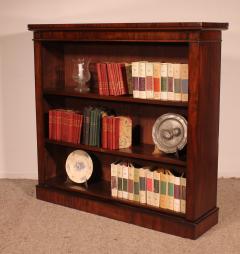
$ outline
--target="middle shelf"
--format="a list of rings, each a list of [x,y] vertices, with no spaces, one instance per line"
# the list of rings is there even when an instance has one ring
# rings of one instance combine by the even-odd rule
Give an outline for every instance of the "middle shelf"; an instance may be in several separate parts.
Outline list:
[[[153,161],[161,163],[174,165],[184,167],[188,166],[186,160],[177,158],[173,155],[157,154],[153,154],[154,150],[154,145],[148,144],[142,144],[128,148],[113,150],[105,149],[93,146],[91,146],[80,144],[76,144],[65,142],[46,139],[45,138],[45,143],[47,144],[60,145],[58,146],[68,147],[76,149],[82,149],[88,151],[114,155],[122,157],[138,159],[150,161]]]

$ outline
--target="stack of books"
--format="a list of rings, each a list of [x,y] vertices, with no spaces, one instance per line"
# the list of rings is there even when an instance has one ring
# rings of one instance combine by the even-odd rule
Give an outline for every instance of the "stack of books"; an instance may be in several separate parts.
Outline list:
[[[149,62],[143,61],[137,62],[132,62],[132,72],[133,94],[133,98],[150,99],[162,100],[177,101],[188,101],[188,64],[172,63]]]
[[[118,149],[127,148],[131,146],[132,144],[132,122],[131,118],[124,116],[104,116],[102,122],[102,148],[107,149]]]
[[[83,144],[93,146],[101,147],[105,149],[116,149],[127,148],[132,145],[132,121],[129,117],[123,116],[114,116],[109,110],[98,108],[90,107],[84,108],[83,114]]]
[[[131,71],[131,66],[127,64],[121,63],[96,63],[96,67],[98,83],[98,90],[100,95],[111,95],[115,96],[124,95],[129,93],[128,89],[127,80],[127,74],[128,76],[130,75],[126,73]]]
[[[123,162],[116,162],[111,164],[111,193],[113,197],[125,199],[138,202],[139,203],[171,210],[177,212],[186,213],[186,179],[182,176],[174,176],[170,170],[162,169],[158,169],[154,170],[149,167],[143,167],[139,168],[127,163]]]
[[[81,130],[82,126],[83,116],[77,112],[71,110],[57,109],[52,109],[54,110],[49,110],[49,139],[54,140],[68,142],[72,143],[77,144],[81,142]]]

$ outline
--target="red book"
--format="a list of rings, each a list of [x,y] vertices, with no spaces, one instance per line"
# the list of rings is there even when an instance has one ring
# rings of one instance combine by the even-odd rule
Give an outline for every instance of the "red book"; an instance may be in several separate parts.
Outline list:
[[[102,85],[103,95],[109,95],[108,79],[107,72],[107,65],[106,63],[102,63],[100,64],[102,79],[103,77],[102,81]]]
[[[61,116],[62,114],[61,121],[61,140],[65,142],[70,142],[69,139],[70,141],[70,137],[72,134],[72,129],[71,131],[72,125],[70,129],[71,118],[72,116],[72,111],[63,110],[62,112],[61,110]]]
[[[117,118],[113,117],[112,122],[112,149],[116,149],[116,131],[115,127],[116,123],[116,119]]]
[[[55,132],[55,136],[54,134],[55,140],[56,140],[60,141],[61,139],[61,134],[62,136],[61,132],[62,116],[62,111],[60,110],[54,110],[55,112],[56,119]]]
[[[122,63],[120,64],[121,72],[122,83],[124,94],[128,94],[129,93],[128,89],[128,85],[127,76],[126,67],[124,63]]]
[[[122,71],[122,65],[123,64],[119,63],[117,65],[118,72],[118,76],[120,89],[120,95],[122,95],[126,94],[126,90],[124,86]]]
[[[114,83],[114,95],[116,96],[120,94],[120,89],[118,79],[118,74],[117,67],[116,63],[112,63],[112,67]]]
[[[120,118],[116,117],[115,118],[115,149],[119,149],[119,139],[120,125]]]
[[[108,135],[107,139],[108,149],[113,149],[113,118],[115,117],[111,116],[109,118],[108,116],[107,129]]]
[[[107,143],[108,139],[108,117],[106,116],[105,115],[102,119],[102,148],[107,149],[108,147],[108,141]]]
[[[109,95],[114,95],[114,82],[112,73],[112,69],[111,65],[113,64],[110,63],[105,64],[107,65],[107,69],[108,81],[109,91]]]
[[[103,91],[102,78],[101,70],[100,63],[96,63],[97,74],[98,80],[98,91],[100,95],[103,95]]]
[[[72,139],[71,143],[77,144],[78,142],[78,133],[79,117],[77,116],[80,116],[76,113],[74,113],[73,116],[73,130]]]
[[[53,123],[54,125],[53,120],[55,120],[53,114],[54,116],[54,111],[53,110],[49,110],[49,139],[54,139],[53,136]]]
[[[76,143],[79,143],[80,145],[81,141],[81,133],[82,129],[83,115],[77,114],[77,128]]]

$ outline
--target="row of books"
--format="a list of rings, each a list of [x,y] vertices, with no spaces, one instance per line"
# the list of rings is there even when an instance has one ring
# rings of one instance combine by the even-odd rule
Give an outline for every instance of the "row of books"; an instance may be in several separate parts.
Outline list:
[[[105,109],[90,107],[84,108],[83,114],[83,144],[93,146],[101,147],[107,149],[114,149],[127,148],[131,146],[132,142],[132,122],[131,118],[124,116],[114,116],[111,111]]]
[[[125,73],[131,71],[131,65],[120,63],[96,63],[96,67],[98,83],[98,91],[100,95],[111,95],[115,96],[124,95],[129,93],[127,83],[127,74],[129,77],[132,73],[129,74]]]
[[[185,213],[186,211],[186,179],[182,176],[174,176],[170,170],[162,169],[158,169],[154,170],[149,167],[135,167],[131,164],[123,162],[116,162],[111,164],[111,194],[113,197],[125,199],[134,201],[151,206],[167,209],[178,212]]]
[[[81,135],[81,130],[82,126],[83,116],[77,112],[71,110],[57,109],[52,109],[54,110],[49,110],[49,139],[60,141],[68,142],[78,144],[76,143],[80,143]]]
[[[188,64],[172,63],[149,62],[143,61],[137,62],[132,62],[132,72],[133,94],[133,98],[150,99],[164,100],[177,101],[188,101]]]

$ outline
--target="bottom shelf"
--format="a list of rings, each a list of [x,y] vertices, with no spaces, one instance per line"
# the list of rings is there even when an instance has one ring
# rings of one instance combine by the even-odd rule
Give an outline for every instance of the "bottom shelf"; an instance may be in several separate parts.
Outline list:
[[[192,222],[185,219],[183,214],[175,213],[170,211],[147,206],[136,203],[135,202],[116,199],[111,197],[106,182],[101,182],[91,185],[91,188],[87,189],[80,186],[68,183],[64,183],[64,181],[60,179],[54,178],[44,184],[37,185],[36,190],[37,198],[46,201],[80,210],[118,220],[163,232],[187,238],[193,239],[197,238],[218,222],[218,208],[215,208],[196,221]]]

